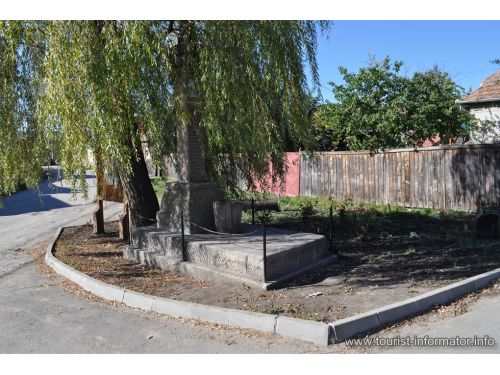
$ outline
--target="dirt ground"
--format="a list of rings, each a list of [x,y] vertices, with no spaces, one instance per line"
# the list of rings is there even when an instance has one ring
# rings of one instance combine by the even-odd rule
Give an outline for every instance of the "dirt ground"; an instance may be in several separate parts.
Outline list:
[[[439,253],[420,243],[409,243],[403,239],[396,239],[397,245],[388,243],[386,239],[372,242],[369,248],[345,246],[337,262],[300,278],[282,289],[271,291],[253,288],[244,284],[217,283],[202,281],[165,271],[148,269],[144,266],[126,261],[122,256],[122,247],[125,243],[118,239],[117,222],[106,223],[106,233],[102,235],[92,235],[90,225],[65,229],[56,244],[55,256],[71,266],[100,280],[140,292],[180,300],[269,313],[279,314],[306,319],[329,322],[412,297],[416,295],[493,268],[492,261],[478,250],[473,254],[462,247],[441,248]],[[474,267],[461,267],[465,250],[468,259],[474,259]]]

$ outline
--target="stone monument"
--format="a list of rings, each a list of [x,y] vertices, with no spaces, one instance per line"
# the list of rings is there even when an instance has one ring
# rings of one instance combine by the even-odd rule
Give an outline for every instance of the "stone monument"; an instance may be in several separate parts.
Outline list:
[[[171,232],[181,232],[181,215],[183,215],[184,228],[185,234],[203,233],[199,226],[215,230],[213,205],[214,201],[223,199],[222,191],[217,183],[209,180],[206,172],[202,141],[198,132],[193,123],[189,123],[177,130],[177,150],[179,177],[177,182],[166,183],[165,189],[160,208],[157,214],[157,222],[158,228]]]

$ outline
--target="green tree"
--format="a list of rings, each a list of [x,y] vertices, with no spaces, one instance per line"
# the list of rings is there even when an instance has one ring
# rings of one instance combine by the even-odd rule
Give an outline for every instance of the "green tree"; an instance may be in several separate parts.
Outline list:
[[[84,21],[8,22],[0,22],[1,52],[7,59],[0,67],[3,79],[0,100],[1,111],[10,119],[1,125],[0,138],[10,137],[9,154],[0,160],[0,184],[6,193],[13,190],[9,181],[13,179],[29,180],[30,187],[36,185],[32,171],[43,164],[51,141],[57,140],[61,151],[59,158],[67,176],[75,176],[72,183],[85,187],[84,171],[87,149],[92,149],[106,170],[120,176],[131,212],[133,226],[146,224],[155,217],[158,204],[146,172],[140,141],[145,140],[156,162],[161,165],[165,156],[175,153],[177,130],[187,124],[194,124],[202,143],[208,173],[223,185],[232,188],[242,176],[261,178],[267,173],[268,162],[273,161],[275,178],[284,172],[283,152],[290,143],[307,145],[309,141],[306,64],[310,67],[315,91],[319,84],[316,54],[318,26],[326,31],[329,23],[305,21]],[[25,160],[26,168],[16,169],[19,160]],[[33,136],[23,143],[32,128]],[[25,95],[23,90],[31,90],[32,96]]]
[[[31,187],[39,184],[41,165],[48,162],[46,155],[42,147],[33,147],[33,145],[46,143],[43,135],[38,131],[36,115],[40,72],[43,61],[44,46],[38,37],[36,23],[28,25],[14,22],[9,28],[3,29],[4,24],[0,23],[1,30],[0,35],[0,185],[0,196],[6,195],[16,190],[20,183]]]
[[[366,67],[361,68],[357,73],[350,73],[344,68],[338,68],[344,79],[344,84],[331,83],[336,102],[323,105],[316,113],[314,122],[320,133],[327,134],[328,143],[334,148],[348,148],[354,150],[366,149],[371,150],[389,148],[420,146],[426,139],[438,136],[444,139],[467,135],[466,125],[472,121],[472,117],[454,102],[463,95],[462,89],[444,72],[435,67],[427,71],[415,73],[411,78],[401,74],[402,61],[391,62],[389,58],[379,61],[372,58],[371,63]]]
[[[312,120],[313,124],[312,129],[314,136],[314,143],[312,147],[315,151],[329,151],[333,150],[342,151],[348,149],[345,139],[344,134],[338,114],[338,103],[326,103],[318,104],[314,109]]]

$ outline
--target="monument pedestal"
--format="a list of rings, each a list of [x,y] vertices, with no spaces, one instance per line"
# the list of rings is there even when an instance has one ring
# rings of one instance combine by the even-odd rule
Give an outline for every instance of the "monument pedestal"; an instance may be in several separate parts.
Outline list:
[[[165,191],[162,198],[161,207],[157,214],[157,218],[158,228],[164,230],[175,233],[181,233],[181,214],[183,211],[184,219],[184,230],[186,234],[207,233],[196,226],[193,223],[211,230],[215,230],[215,226],[213,206],[214,201],[224,199],[219,184],[212,182],[174,182],[166,184]]]

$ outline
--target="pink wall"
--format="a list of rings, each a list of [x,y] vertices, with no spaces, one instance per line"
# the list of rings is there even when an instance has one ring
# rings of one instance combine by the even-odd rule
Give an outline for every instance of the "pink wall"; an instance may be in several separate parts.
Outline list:
[[[280,195],[293,196],[299,196],[300,192],[300,152],[290,152],[286,154],[286,160],[288,168],[285,176],[283,181],[272,188],[271,191],[272,193]],[[264,191],[260,184],[256,183],[256,191]],[[269,177],[267,181],[269,186],[271,183],[271,178]],[[269,167],[270,172],[272,169],[272,164]]]
[[[423,144],[422,147],[431,147],[435,145],[439,145],[441,142],[439,141],[441,141],[439,136],[436,136],[430,139],[426,139]]]

